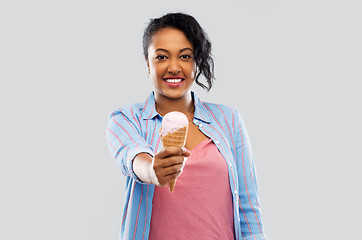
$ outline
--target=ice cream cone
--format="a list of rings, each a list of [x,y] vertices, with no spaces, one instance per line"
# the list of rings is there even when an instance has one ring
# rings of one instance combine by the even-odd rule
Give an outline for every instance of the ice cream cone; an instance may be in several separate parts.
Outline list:
[[[174,131],[169,133],[161,138],[162,143],[163,147],[175,146],[178,147],[184,147],[187,135],[188,128],[188,124],[187,126],[180,128]],[[175,179],[169,183],[169,188],[170,192],[173,192],[176,182],[176,179]]]

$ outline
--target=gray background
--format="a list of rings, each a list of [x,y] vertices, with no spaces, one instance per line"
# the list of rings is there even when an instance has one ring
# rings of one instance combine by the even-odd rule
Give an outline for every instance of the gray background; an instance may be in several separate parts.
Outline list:
[[[248,129],[257,169],[265,229],[269,239],[358,239],[361,213],[360,175],[362,120],[361,107],[362,53],[361,21],[361,4],[356,1],[282,1],[278,0],[222,1],[215,3],[208,1],[136,1],[124,3],[120,1],[0,1],[0,48],[1,160],[0,177],[1,191],[0,218],[1,224],[0,239],[12,240],[17,239],[55,240],[72,239],[117,239],[124,200],[124,178],[111,157],[106,146],[105,130],[109,113],[120,105],[144,101],[152,89],[142,54],[141,37],[149,18],[158,17],[170,11],[184,11],[195,16],[208,33],[214,48],[217,82],[209,94],[197,87],[193,89],[203,100],[220,103],[235,107],[240,111]]]

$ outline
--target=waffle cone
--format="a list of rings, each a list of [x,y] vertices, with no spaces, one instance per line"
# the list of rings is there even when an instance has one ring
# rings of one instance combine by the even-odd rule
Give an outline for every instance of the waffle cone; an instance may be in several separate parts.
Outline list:
[[[188,126],[186,126],[164,136],[161,139],[163,147],[175,146],[176,147],[184,147],[186,139],[187,134]],[[169,183],[169,188],[170,192],[173,192],[176,182],[176,179],[175,179]]]

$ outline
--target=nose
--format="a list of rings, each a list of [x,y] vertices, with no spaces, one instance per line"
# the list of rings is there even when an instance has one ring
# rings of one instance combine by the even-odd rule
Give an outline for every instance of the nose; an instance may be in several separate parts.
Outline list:
[[[168,71],[173,74],[176,74],[180,72],[181,71],[181,67],[177,59],[170,59],[168,67]]]

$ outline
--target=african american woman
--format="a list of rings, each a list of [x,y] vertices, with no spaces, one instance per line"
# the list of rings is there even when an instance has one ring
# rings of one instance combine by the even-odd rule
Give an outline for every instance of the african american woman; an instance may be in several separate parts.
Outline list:
[[[237,110],[224,105],[204,102],[191,90],[192,85],[196,84],[209,91],[214,79],[214,64],[211,54],[211,44],[204,31],[194,17],[181,13],[171,13],[150,21],[143,35],[143,52],[154,89],[144,102],[120,107],[111,114],[106,134],[110,151],[126,178],[126,199],[121,224],[119,239],[186,240],[217,240],[232,239],[257,240],[266,239],[263,228],[257,182],[250,144],[244,124]],[[163,116],[172,111],[179,111],[187,116],[189,123],[185,147],[162,147],[161,138],[159,133]],[[177,183],[172,194],[166,185],[177,177]],[[201,83],[199,76],[206,78],[205,84]]]

